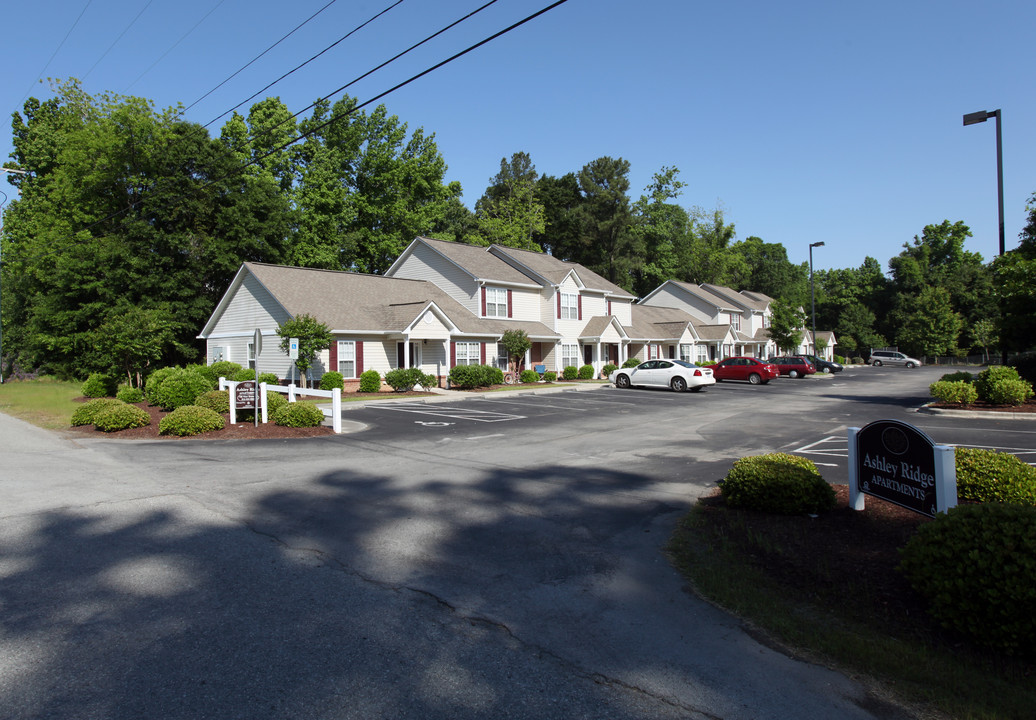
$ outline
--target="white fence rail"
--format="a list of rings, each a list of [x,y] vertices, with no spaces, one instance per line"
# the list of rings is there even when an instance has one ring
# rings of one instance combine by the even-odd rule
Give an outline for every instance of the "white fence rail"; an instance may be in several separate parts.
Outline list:
[[[293,384],[287,386],[271,385],[260,382],[258,396],[261,409],[261,420],[264,424],[268,422],[267,401],[267,393],[271,391],[287,395],[288,402],[296,402],[298,396],[310,396],[331,399],[331,409],[321,408],[325,416],[331,416],[333,431],[340,434],[342,430],[341,419],[341,390],[337,388],[331,391],[309,388],[301,388]],[[235,390],[239,382],[230,381],[223,377],[219,379],[219,390],[229,390],[230,400],[230,419],[232,424],[236,423],[236,410],[234,400]]]

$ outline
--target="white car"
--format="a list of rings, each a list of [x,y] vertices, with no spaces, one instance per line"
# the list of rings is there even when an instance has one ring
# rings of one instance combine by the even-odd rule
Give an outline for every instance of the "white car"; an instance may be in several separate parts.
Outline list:
[[[689,390],[699,392],[704,386],[713,385],[716,381],[710,368],[699,367],[691,363],[680,360],[662,360],[648,360],[635,367],[617,369],[610,374],[609,379],[617,388],[624,389],[634,386],[655,387],[667,387],[678,392]]]

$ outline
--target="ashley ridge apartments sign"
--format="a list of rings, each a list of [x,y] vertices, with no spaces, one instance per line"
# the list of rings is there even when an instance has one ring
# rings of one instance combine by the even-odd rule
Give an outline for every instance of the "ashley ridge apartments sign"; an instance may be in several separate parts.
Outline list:
[[[906,423],[895,420],[879,420],[860,428],[849,428],[849,470],[850,504],[855,510],[864,510],[865,495],[871,495],[931,517],[956,505],[956,480],[954,447],[936,445],[924,432]]]

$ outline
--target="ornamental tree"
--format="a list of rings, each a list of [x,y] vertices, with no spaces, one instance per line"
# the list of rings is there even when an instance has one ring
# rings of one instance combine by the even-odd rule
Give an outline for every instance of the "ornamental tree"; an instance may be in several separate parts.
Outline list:
[[[303,387],[307,387],[306,372],[312,367],[316,354],[329,346],[332,341],[332,334],[327,326],[308,314],[301,314],[285,322],[278,327],[277,333],[281,337],[280,348],[283,352],[288,353],[291,338],[298,338],[298,357],[295,362],[301,378]]]

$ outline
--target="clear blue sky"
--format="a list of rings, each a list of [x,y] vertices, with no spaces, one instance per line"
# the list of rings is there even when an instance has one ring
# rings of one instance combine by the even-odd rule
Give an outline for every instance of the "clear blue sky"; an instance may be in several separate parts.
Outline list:
[[[963,113],[1002,108],[1007,248],[1016,247],[1028,197],[1036,190],[1036,43],[1036,3],[1019,0],[885,2],[696,2],[677,0],[572,0],[382,100],[393,114],[434,134],[448,165],[447,179],[460,181],[471,208],[506,155],[526,150],[541,174],[562,175],[606,154],[629,160],[634,200],[662,166],[677,166],[687,186],[679,201],[686,206],[722,207],[741,239],[753,235],[786,246],[791,262],[807,261],[809,243],[825,241],[814,253],[814,267],[856,267],[870,254],[883,265],[928,224],[961,220],[974,231],[967,247],[989,259],[997,253],[995,123],[962,127]],[[0,107],[5,116],[0,155],[12,151],[8,119],[28,94],[49,98],[48,77],[80,77],[89,93],[111,92],[149,97],[158,108],[194,102],[329,0],[151,0],[56,0],[5,4]],[[296,111],[483,4],[484,0],[406,0],[317,60],[267,91]],[[391,0],[339,0],[298,32],[189,110],[185,119],[205,124],[395,1]],[[362,102],[549,4],[549,0],[500,0],[481,14],[347,90]]]

